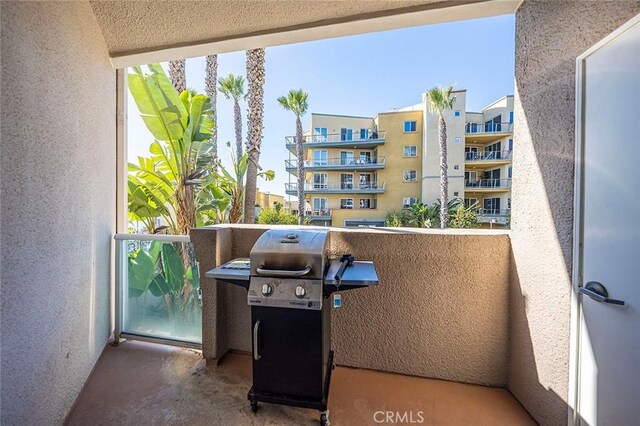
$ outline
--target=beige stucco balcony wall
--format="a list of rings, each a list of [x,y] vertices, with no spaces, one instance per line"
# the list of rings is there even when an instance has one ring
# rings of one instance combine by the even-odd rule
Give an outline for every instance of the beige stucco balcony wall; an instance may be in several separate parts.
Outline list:
[[[365,230],[330,229],[331,252],[336,255],[351,253],[358,259],[375,261],[381,283],[374,288],[344,292],[344,308],[332,311],[332,342],[338,364],[443,379],[498,386],[506,385],[507,373],[509,273],[510,251],[509,236],[504,232],[417,230],[413,229]],[[250,351],[250,313],[244,289],[227,284],[218,284],[212,279],[203,279],[203,354],[209,360],[220,358],[227,350]],[[203,228],[192,230],[192,240],[203,272],[232,258],[247,256],[256,240],[269,227],[244,225]]]

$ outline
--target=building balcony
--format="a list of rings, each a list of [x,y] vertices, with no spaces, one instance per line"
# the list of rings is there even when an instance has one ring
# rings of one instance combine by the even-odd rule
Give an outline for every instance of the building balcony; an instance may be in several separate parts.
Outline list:
[[[487,142],[505,137],[513,133],[513,123],[506,122],[502,123],[489,123],[467,122],[465,128],[465,138],[478,143]]]
[[[328,183],[324,184],[318,183],[305,182],[304,189],[305,193],[329,193],[360,194],[376,194],[384,192],[385,183],[373,182],[360,184],[356,183]],[[285,186],[286,193],[289,195],[297,195],[297,183],[286,183]]]
[[[465,179],[465,187],[466,191],[488,192],[491,191],[506,191],[510,190],[511,186],[511,179],[475,179],[477,180]]]
[[[465,163],[479,163],[484,165],[503,164],[510,163],[512,160],[512,151],[507,150],[505,151],[477,151],[465,152]]]
[[[316,209],[314,210],[310,210],[306,212],[305,213],[305,217],[306,217],[313,221],[315,220],[324,221],[331,220],[332,209]]]
[[[309,135],[303,136],[303,146],[305,149],[310,148],[350,148],[370,149],[385,143],[385,131],[377,131],[364,134],[354,134],[350,136],[341,133],[322,135]],[[287,136],[285,139],[287,149],[293,152],[296,150],[296,136]]]
[[[489,223],[502,225],[506,225],[508,222],[510,214],[510,209],[479,209],[474,211],[477,216],[478,223]]]
[[[367,159],[357,158],[353,159],[337,158],[331,158],[323,160],[304,160],[304,166],[305,170],[352,170],[367,171],[381,169],[385,167],[385,157],[379,157],[377,158]],[[296,174],[297,170],[297,160],[285,160],[286,170],[291,173]]]

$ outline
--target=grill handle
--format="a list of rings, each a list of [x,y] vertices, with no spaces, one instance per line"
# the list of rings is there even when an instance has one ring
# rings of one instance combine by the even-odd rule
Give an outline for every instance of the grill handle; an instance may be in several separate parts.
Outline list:
[[[311,266],[307,266],[302,270],[273,270],[264,268],[264,264],[256,268],[256,272],[260,275],[269,276],[294,277],[300,277],[308,274],[312,270]]]
[[[259,350],[258,346],[259,342],[258,338],[259,334],[260,320],[257,320],[254,325],[253,334],[253,340],[254,352],[253,356],[256,361],[260,359]]]

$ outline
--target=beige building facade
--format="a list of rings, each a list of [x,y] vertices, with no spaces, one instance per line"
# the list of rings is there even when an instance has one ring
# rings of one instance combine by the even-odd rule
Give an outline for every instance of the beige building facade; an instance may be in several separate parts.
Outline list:
[[[427,96],[423,94],[421,103],[389,112],[380,113],[374,117],[363,117],[312,113],[310,127],[305,133],[304,140],[306,212],[313,224],[344,227],[369,227],[384,226],[387,213],[407,209],[416,202],[435,203],[440,195],[438,117],[427,108]],[[510,211],[511,164],[513,109],[513,96],[505,96],[477,112],[466,112],[466,90],[454,91],[454,106],[445,116],[448,131],[449,199],[460,198],[468,206],[475,206],[480,224],[501,227],[507,225]],[[285,139],[291,155],[285,165],[290,177],[286,191],[297,211],[297,162],[295,158],[295,138],[291,136]]]

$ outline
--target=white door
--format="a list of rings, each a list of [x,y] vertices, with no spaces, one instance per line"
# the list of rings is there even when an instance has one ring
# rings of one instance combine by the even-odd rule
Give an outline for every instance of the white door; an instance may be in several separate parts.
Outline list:
[[[577,166],[576,238],[580,244],[576,246],[574,268],[578,273],[574,278],[574,289],[577,293],[575,337],[577,357],[572,364],[575,369],[573,393],[577,411],[576,423],[586,425],[640,425],[640,183],[637,178],[638,163],[636,157],[640,149],[640,15],[578,58],[577,101]]]

